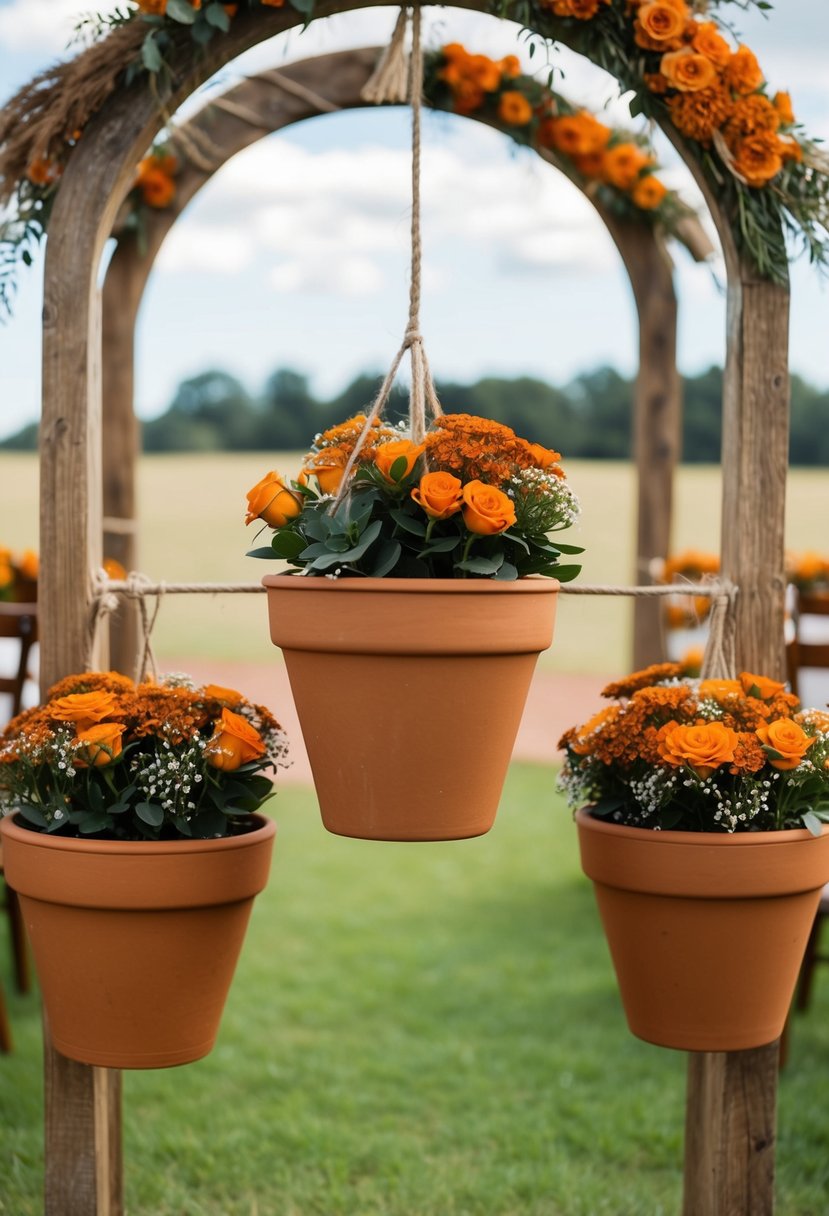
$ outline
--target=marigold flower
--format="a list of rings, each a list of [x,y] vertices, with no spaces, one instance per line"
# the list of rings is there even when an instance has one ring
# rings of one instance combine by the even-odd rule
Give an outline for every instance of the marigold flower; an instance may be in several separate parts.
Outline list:
[[[36,581],[39,573],[39,558],[37,553],[33,550],[27,548],[19,557],[15,563],[18,572],[21,577],[30,581]]]
[[[176,189],[174,180],[170,175],[157,166],[149,166],[143,172],[137,184],[141,194],[142,199],[147,205],[156,209],[164,209],[171,204],[175,196]]]
[[[636,144],[629,142],[622,142],[606,149],[603,158],[603,177],[609,184],[623,190],[631,189],[641,173],[651,162],[649,156]]]
[[[763,94],[752,94],[737,101],[727,124],[725,132],[727,139],[734,140],[759,131],[776,132],[780,125],[780,115],[770,101]]]
[[[762,187],[779,173],[783,166],[781,142],[774,132],[758,132],[739,140],[733,148],[729,140],[729,146],[733,156],[733,168],[736,174],[741,177],[752,187]]]
[[[32,159],[26,169],[26,177],[35,186],[46,186],[51,185],[58,180],[62,173],[62,167],[52,157],[40,156]]]
[[[127,576],[127,572],[123,564],[116,559],[109,557],[103,560],[103,569],[109,579],[115,581],[124,580]]]
[[[659,207],[667,194],[667,188],[659,179],[652,175],[647,175],[636,182],[631,193],[631,198],[635,205],[644,210],[653,210]]]
[[[789,93],[785,91],[777,91],[773,97],[772,102],[779,115],[780,121],[783,125],[791,125],[795,123],[795,117],[792,106],[791,98]]]
[[[611,136],[611,130],[584,110],[574,114],[547,119],[550,124],[549,130],[550,146],[572,157],[582,156],[601,151],[606,148]]]
[[[500,95],[498,106],[498,117],[504,123],[515,126],[525,126],[531,121],[533,114],[532,107],[524,95],[516,90],[507,90]]]
[[[722,87],[716,86],[695,92],[678,93],[667,102],[672,121],[680,133],[705,145],[710,145],[714,131],[721,129],[733,110],[733,101]]]
[[[561,17],[569,17],[579,20],[590,20],[597,14],[601,3],[609,4],[611,0],[542,0],[543,7],[550,7],[555,15]]]
[[[521,75],[521,66],[520,61],[517,56],[510,54],[498,61],[498,65],[504,78],[513,79]]]

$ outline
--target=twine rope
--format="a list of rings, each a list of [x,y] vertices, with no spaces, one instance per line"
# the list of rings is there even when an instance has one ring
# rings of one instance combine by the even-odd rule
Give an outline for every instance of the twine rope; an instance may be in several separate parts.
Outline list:
[[[339,112],[342,107],[322,96],[306,86],[282,74],[275,69],[271,69],[248,79],[256,81],[262,80],[287,93],[307,102],[323,112]]]
[[[409,58],[408,93],[412,111],[411,211],[411,269],[408,318],[402,344],[380,389],[367,413],[365,422],[344,469],[340,485],[329,510],[333,515],[349,492],[350,476],[373,425],[385,406],[405,352],[410,351],[412,375],[409,409],[411,442],[421,443],[426,433],[426,407],[438,418],[443,412],[438,400],[420,329],[420,314],[422,271],[421,192],[421,122],[423,79],[423,61],[420,5],[416,2],[412,8],[412,50]],[[373,101],[399,100],[394,91],[399,80],[401,60],[405,65],[404,42],[408,9],[404,6],[401,10],[390,43],[373,76],[364,88],[363,96],[370,94]]]

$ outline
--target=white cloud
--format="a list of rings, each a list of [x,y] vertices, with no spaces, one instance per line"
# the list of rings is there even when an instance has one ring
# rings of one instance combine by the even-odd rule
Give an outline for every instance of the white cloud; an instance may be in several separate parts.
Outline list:
[[[197,222],[191,223],[184,222],[174,226],[161,249],[156,266],[161,273],[195,272],[200,273],[232,274],[251,265],[256,249],[255,243],[244,229],[230,226],[218,227]]]
[[[89,12],[92,8],[101,13],[109,12],[117,6],[118,0],[99,0],[84,6],[81,0],[12,0],[0,8],[0,47],[15,51],[31,51],[42,52],[45,58],[64,52],[72,36],[73,31],[79,17]]]
[[[275,289],[287,293],[301,291],[340,296],[368,296],[376,294],[384,284],[382,272],[371,259],[360,255],[343,254],[333,259],[320,255],[284,261],[271,272],[270,281]]]

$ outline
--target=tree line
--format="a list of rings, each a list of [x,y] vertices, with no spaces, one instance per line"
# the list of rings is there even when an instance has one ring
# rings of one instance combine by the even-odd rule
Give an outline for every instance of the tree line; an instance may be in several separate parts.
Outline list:
[[[381,377],[363,373],[332,399],[321,400],[311,390],[308,376],[283,367],[269,376],[260,395],[251,395],[239,380],[222,369],[209,370],[182,381],[165,413],[141,424],[144,452],[226,452],[306,450],[315,434],[365,409],[377,392]],[[561,388],[531,377],[485,377],[472,384],[437,382],[438,395],[446,411],[481,414],[511,426],[518,434],[563,452],[567,459],[630,459],[632,452],[632,416],[633,382],[607,366],[580,375]],[[685,463],[719,463],[720,457],[722,396],[722,370],[713,367],[698,375],[684,378],[682,458]],[[819,390],[793,375],[790,457],[792,465],[829,466],[829,390]],[[33,450],[37,443],[37,424],[31,424],[0,444],[5,450]],[[404,417],[407,409],[406,390],[396,386],[387,412],[390,417]]]

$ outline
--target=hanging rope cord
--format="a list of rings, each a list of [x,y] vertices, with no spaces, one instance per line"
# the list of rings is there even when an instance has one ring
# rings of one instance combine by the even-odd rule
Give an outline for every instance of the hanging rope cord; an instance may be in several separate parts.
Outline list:
[[[348,493],[349,477],[375,420],[382,414],[405,353],[410,351],[412,378],[409,406],[411,441],[422,443],[426,430],[426,412],[437,418],[443,413],[436,392],[420,328],[422,271],[421,188],[421,131],[423,76],[420,4],[411,7],[412,51],[407,64],[404,44],[409,19],[408,6],[402,6],[389,44],[362,90],[363,99],[377,104],[410,100],[412,117],[411,198],[411,270],[408,317],[403,340],[386,377],[369,410],[330,509],[335,512]],[[103,619],[118,609],[121,598],[137,603],[142,636],[135,675],[137,681],[143,680],[149,670],[156,679],[158,670],[150,639],[164,596],[186,594],[262,594],[266,589],[259,583],[177,583],[153,582],[143,574],[131,573],[126,580],[111,580],[100,570],[94,586],[87,631],[87,670],[91,666],[98,630]],[[690,594],[710,599],[709,633],[700,674],[707,678],[728,678],[735,674],[735,611],[737,588],[728,580],[721,578],[703,583],[625,586],[601,584],[563,585],[559,592],[566,595],[652,597]]]

